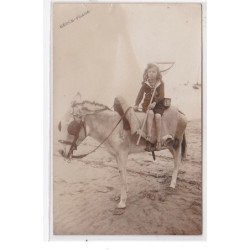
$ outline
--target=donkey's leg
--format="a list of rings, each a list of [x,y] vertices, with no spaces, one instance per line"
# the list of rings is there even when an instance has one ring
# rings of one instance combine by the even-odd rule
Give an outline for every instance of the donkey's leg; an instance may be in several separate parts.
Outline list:
[[[147,124],[146,128],[147,126],[147,135],[150,139],[151,137],[151,132],[154,118],[154,114],[152,110],[149,110],[148,112],[146,126]]]
[[[121,179],[121,192],[120,201],[118,205],[116,206],[119,208],[124,208],[126,207],[127,191],[127,177],[126,168],[128,156],[128,153],[126,152],[120,152],[116,157],[117,162]]]
[[[161,121],[162,123],[161,119],[161,115],[157,113],[155,114],[155,118],[156,130],[157,142],[161,142]]]
[[[175,150],[174,148],[171,150],[169,151],[172,153],[174,160],[174,170],[173,170],[171,182],[170,187],[175,188],[178,174],[179,169],[181,162],[181,144],[180,142],[178,146]]]

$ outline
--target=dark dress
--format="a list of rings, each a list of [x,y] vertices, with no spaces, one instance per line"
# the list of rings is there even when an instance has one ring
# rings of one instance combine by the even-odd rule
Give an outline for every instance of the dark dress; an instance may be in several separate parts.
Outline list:
[[[154,89],[154,87],[151,87],[147,81],[145,82],[143,82],[140,90],[136,99],[135,105],[138,107],[143,98],[142,108],[143,108],[143,112],[146,112],[150,103],[150,100],[152,96]],[[153,110],[153,112],[162,115],[165,109],[164,104],[163,106],[164,98],[164,84],[162,81],[155,84],[159,85],[156,88],[155,94],[152,102],[156,102],[156,104]]]

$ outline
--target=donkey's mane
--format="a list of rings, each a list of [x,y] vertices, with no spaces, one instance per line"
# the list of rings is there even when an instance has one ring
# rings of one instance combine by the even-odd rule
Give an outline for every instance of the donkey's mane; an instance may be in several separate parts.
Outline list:
[[[81,106],[81,108],[87,111],[92,111],[107,110],[112,110],[109,107],[103,104],[98,103],[94,101],[83,100],[85,101],[82,101],[84,102],[77,104]]]

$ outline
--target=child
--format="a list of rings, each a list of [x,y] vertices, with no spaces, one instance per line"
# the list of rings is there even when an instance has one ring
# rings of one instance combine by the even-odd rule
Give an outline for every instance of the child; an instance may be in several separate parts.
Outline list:
[[[163,104],[164,98],[164,84],[162,80],[162,76],[159,69],[157,65],[150,63],[147,67],[143,75],[143,80],[142,85],[135,102],[134,110],[138,110],[138,107],[143,98],[142,108],[143,106],[143,112],[148,112],[146,124],[147,130],[146,147],[145,151],[151,151],[151,142],[150,144],[152,124],[155,117],[156,127],[156,134],[157,138],[156,149],[157,151],[161,150],[161,117],[165,109]],[[151,97],[156,86],[155,93],[151,105],[150,103]]]

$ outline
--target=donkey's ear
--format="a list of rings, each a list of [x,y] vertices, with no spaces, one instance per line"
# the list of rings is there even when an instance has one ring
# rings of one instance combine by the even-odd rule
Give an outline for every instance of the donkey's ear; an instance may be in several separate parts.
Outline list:
[[[74,105],[76,103],[81,103],[82,101],[82,97],[80,93],[78,91],[77,93],[74,97],[72,103],[71,101],[71,105]]]

